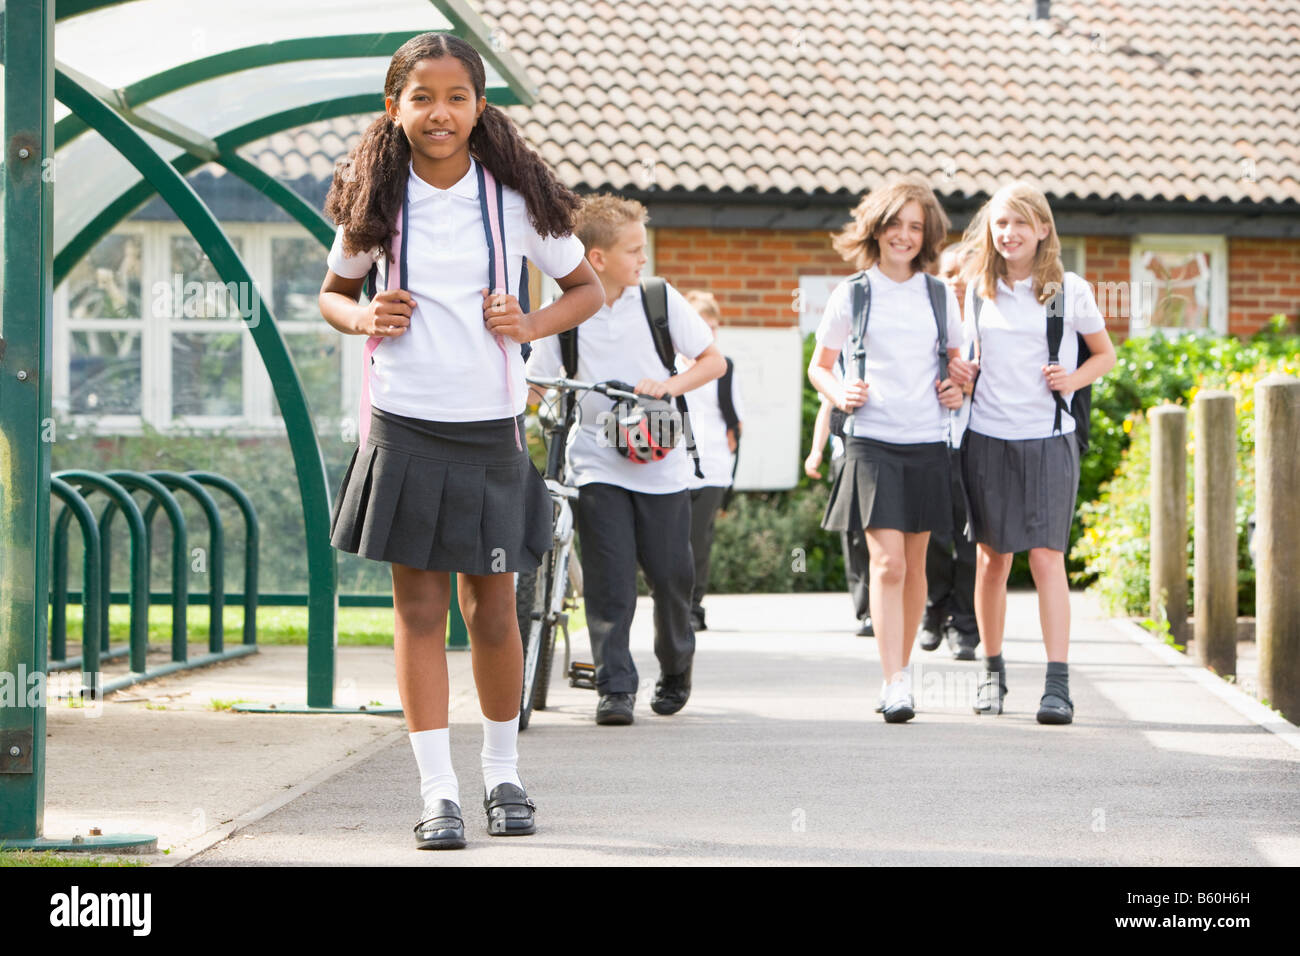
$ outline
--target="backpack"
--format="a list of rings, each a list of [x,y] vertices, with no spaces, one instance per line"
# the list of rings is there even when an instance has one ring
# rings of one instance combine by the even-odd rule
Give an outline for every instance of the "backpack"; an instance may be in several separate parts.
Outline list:
[[[647,319],[657,355],[670,375],[676,374],[675,367],[676,352],[671,340],[668,317],[666,281],[660,277],[651,277],[641,280],[640,287],[643,310]],[[566,377],[572,378],[577,375],[578,359],[578,326],[558,334],[562,363]],[[703,478],[698,451],[689,422],[687,405],[684,396],[678,395],[675,399],[675,405],[681,417],[688,453],[692,460],[696,477]]]
[[[865,379],[865,349],[864,345],[871,304],[871,293],[866,271],[862,271],[850,277],[852,301],[852,313],[856,322],[850,340],[851,354],[857,365],[857,379]],[[943,281],[928,273],[924,273],[932,311],[937,326],[940,382],[948,378],[947,338],[947,290]],[[850,415],[832,405],[830,417],[831,434],[843,436],[845,423],[850,420]],[[843,352],[838,360],[842,370],[846,371]]]
[[[725,357],[726,371],[717,381],[719,407],[727,430],[734,432],[736,439],[736,451],[733,459],[732,476],[732,484],[728,486],[719,507],[725,511],[734,495],[734,482],[739,460],[739,452],[742,429],[740,420],[735,408],[732,390],[734,363],[731,358]]]
[[[1086,454],[1090,446],[1091,384],[1076,391],[1068,405],[1059,392],[1052,392],[1056,408],[1052,434],[1060,433],[1063,413],[1071,414],[1075,422],[1074,432],[1080,455]],[[1046,305],[1046,333],[1050,365],[1060,365],[1060,347],[1064,332],[1064,289],[1062,288],[1051,297]],[[974,298],[975,339],[979,340],[979,317],[984,301],[973,284],[970,291]],[[1092,354],[1083,335],[1076,332],[1078,352],[1076,368],[1089,358]]]

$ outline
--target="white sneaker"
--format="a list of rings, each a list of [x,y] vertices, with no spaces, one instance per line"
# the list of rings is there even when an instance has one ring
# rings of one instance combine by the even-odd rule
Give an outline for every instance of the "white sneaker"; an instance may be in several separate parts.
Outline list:
[[[885,708],[885,701],[888,684],[882,680],[879,701],[875,711],[877,713],[882,713]]]
[[[914,701],[907,681],[903,679],[890,684],[886,690],[883,713],[885,721],[891,723],[901,723],[912,719],[915,714]]]

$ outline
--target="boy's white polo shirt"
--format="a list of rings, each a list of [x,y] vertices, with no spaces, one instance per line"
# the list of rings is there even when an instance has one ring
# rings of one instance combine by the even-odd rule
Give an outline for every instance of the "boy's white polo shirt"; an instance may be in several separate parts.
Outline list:
[[[373,352],[370,385],[373,406],[394,414],[434,421],[475,421],[511,418],[525,410],[527,394],[520,344],[505,337],[505,356],[484,323],[481,289],[489,287],[487,243],[483,227],[475,163],[472,159],[468,173],[445,191],[421,180],[411,167],[407,187],[409,205],[408,286],[415,303],[410,327],[400,337],[384,339]],[[585,250],[576,235],[559,238],[539,235],[528,219],[525,200],[517,191],[502,187],[509,291],[516,296],[523,255],[552,278],[568,275],[581,263]],[[366,276],[378,255],[378,250],[344,257],[341,226],[328,257],[328,266],[337,276],[356,279]]]
[[[1046,305],[1038,302],[1030,278],[1009,285],[999,278],[995,301],[984,301],[978,322],[981,362],[968,428],[981,435],[1004,440],[1042,439],[1052,436],[1057,407],[1041,370],[1049,358],[1046,334]],[[1065,299],[1064,330],[1060,347],[1060,365],[1070,372],[1078,366],[1077,332],[1085,335],[1104,330],[1105,324],[1088,283],[1077,274],[1066,272],[1063,284]],[[964,330],[967,343],[976,335],[973,284],[967,296]],[[1072,415],[1062,412],[1061,433],[1070,434],[1076,429]],[[1074,393],[1063,393],[1067,405]]]
[[[614,301],[578,326],[578,366],[574,379],[587,382],[618,380],[632,386],[646,378],[662,381],[672,376],[657,356],[638,285],[631,285]],[[602,414],[612,409],[612,401],[599,393],[589,393],[580,401],[580,426],[569,446],[569,471],[573,484],[606,483],[636,492],[652,494],[675,493],[686,489],[694,468],[682,443],[671,451],[661,461],[643,464],[632,463],[615,448],[600,444]],[[697,358],[714,340],[708,325],[671,285],[666,286],[669,330],[674,352]],[[538,377],[563,376],[559,337],[552,336],[535,341],[526,374]]]
[[[896,444],[945,442],[948,432],[948,411],[939,403],[936,382],[939,376],[938,334],[924,274],[918,271],[902,283],[892,281],[875,265],[867,272],[872,293],[865,342],[865,378],[869,385],[867,402],[853,412],[853,435]],[[853,327],[851,285],[846,279],[832,291],[816,334],[817,345],[839,351],[849,346]],[[946,288],[948,347],[961,348],[962,326],[958,303],[951,289]],[[847,367],[857,376],[851,355],[845,355]]]

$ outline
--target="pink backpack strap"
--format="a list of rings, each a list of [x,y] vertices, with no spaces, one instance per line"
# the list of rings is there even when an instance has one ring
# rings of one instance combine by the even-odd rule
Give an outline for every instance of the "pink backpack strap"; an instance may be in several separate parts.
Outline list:
[[[502,190],[491,173],[482,163],[478,163],[481,210],[484,214],[484,222],[489,248],[489,280],[492,284],[489,291],[494,294],[499,291],[508,293],[507,266],[507,253],[504,239]],[[504,369],[510,408],[514,409],[515,399],[509,354],[502,335],[493,336],[503,357]],[[523,450],[517,420],[514,424],[514,435],[517,449]]]
[[[407,214],[407,204],[405,199],[390,242],[385,271],[385,290],[389,291],[405,287],[404,278],[406,251],[404,244],[405,221]],[[370,375],[373,355],[376,349],[384,340],[384,336],[371,336],[366,339],[363,351],[363,374],[358,421],[359,448],[364,449],[369,433],[371,414]]]

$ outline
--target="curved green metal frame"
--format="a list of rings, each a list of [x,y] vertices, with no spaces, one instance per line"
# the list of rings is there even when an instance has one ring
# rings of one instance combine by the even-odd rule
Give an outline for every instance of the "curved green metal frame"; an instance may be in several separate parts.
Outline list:
[[[320,120],[382,110],[382,98],[376,94],[358,94],[279,112],[236,128],[213,139],[221,152],[217,161],[242,179],[251,175],[250,168],[258,172],[249,181],[256,189],[266,185],[267,175],[235,153],[238,148],[248,143],[280,131]],[[56,286],[63,281],[74,266],[106,235],[152,197],[158,190],[146,178],[130,187],[106,207],[55,254],[53,282]],[[330,237],[326,244],[332,243],[334,228],[322,214],[290,189],[272,179],[277,188],[268,196],[315,235],[320,236],[319,223],[327,224]],[[177,157],[170,164],[182,178],[205,163],[202,158],[186,153]]]
[[[220,489],[230,496],[241,512],[245,525],[245,551],[243,597],[244,611],[243,644],[256,645],[256,615],[259,597],[258,588],[260,527],[252,501],[237,484],[224,476],[204,471],[189,471],[184,475],[200,484]]]
[[[82,470],[64,470],[53,476],[78,487],[85,498],[87,486],[104,493],[110,498],[99,519],[100,544],[102,556],[100,572],[104,599],[101,603],[101,649],[107,652],[109,644],[109,611],[111,588],[111,522],[116,511],[121,510],[127,523],[130,536],[130,622],[129,626],[130,666],[132,671],[143,672],[147,667],[149,588],[149,548],[147,531],[139,508],[127,489],[114,480],[99,474]],[[83,605],[83,615],[89,611],[88,605]]]
[[[188,608],[188,528],[179,502],[169,489],[147,474],[126,470],[114,470],[105,475],[129,489],[143,491],[151,498],[143,513],[147,539],[152,543],[152,523],[160,506],[165,511],[172,529],[172,661],[185,662],[188,656],[187,612]]]
[[[181,474],[164,470],[150,471],[148,475],[170,489],[185,491],[194,499],[203,512],[208,526],[209,552],[207,558],[207,570],[209,586],[209,651],[217,654],[224,650],[224,558],[225,542],[223,522],[216,501],[198,482]],[[184,583],[188,588],[188,576]]]
[[[83,650],[81,668],[82,672],[97,675],[99,671],[100,636],[99,631],[100,621],[97,609],[106,596],[101,595],[101,581],[100,572],[101,552],[98,527],[92,510],[84,498],[74,487],[58,478],[51,476],[50,487],[51,494],[61,499],[77,520],[82,532],[84,545],[83,616]],[[94,686],[100,685],[96,676]]]
[[[129,108],[135,108],[184,88],[237,72],[289,62],[351,58],[369,56],[390,56],[392,51],[421,31],[405,31],[291,39],[241,48],[192,61],[147,77],[121,89],[118,93]],[[70,114],[55,124],[56,151],[90,128],[80,118]],[[503,105],[517,103],[519,98],[509,91],[504,96],[497,87],[494,91],[494,101]]]
[[[176,213],[205,252],[223,283],[235,282],[250,290],[249,298],[256,316],[266,315],[271,321],[247,321],[274,389],[294,457],[303,506],[309,575],[308,636],[309,649],[308,706],[332,707],[337,608],[337,564],[329,539],[330,502],[324,460],[306,402],[302,385],[282,337],[251,276],[215,218],[175,166],[164,161],[122,117],[62,71],[55,70],[55,96],[87,122],[136,167]]]

